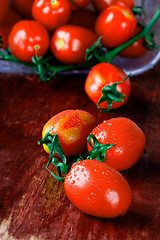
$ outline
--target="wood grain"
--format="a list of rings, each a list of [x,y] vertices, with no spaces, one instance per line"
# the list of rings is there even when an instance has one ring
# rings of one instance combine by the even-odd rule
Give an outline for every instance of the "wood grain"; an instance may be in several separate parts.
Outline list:
[[[112,114],[108,114],[100,112],[84,92],[84,87],[85,75],[62,75],[48,83],[39,82],[38,76],[32,75],[28,75],[0,74],[0,184],[0,239],[5,240],[25,239],[30,240],[124,240],[160,240],[160,203],[160,148],[159,148],[160,136],[160,63],[151,70],[141,75],[131,78],[132,84],[131,96],[126,104]],[[133,201],[131,207],[125,216],[112,219],[107,219],[95,218],[84,214],[71,204],[64,192],[63,185],[51,177],[44,167],[48,160],[48,156],[44,151],[36,142],[41,139],[41,131],[44,124],[52,116],[66,109],[83,109],[93,114],[96,118],[98,123],[110,118],[120,116],[128,117],[139,125],[145,133],[147,140],[146,146],[144,152],[137,163],[132,167],[122,173],[129,183],[131,187],[133,196]]]

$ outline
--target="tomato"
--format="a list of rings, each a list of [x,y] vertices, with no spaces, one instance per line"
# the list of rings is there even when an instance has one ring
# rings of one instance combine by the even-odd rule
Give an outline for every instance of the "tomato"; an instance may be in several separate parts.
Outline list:
[[[92,1],[90,0],[73,0],[72,2],[77,6],[85,8],[83,7],[86,7],[88,5],[90,5],[88,4]]]
[[[91,1],[94,7],[100,12],[101,12],[105,9],[113,5],[118,5],[126,7],[132,9],[134,6],[134,0],[93,0]]]
[[[38,21],[45,26],[48,30],[52,31],[59,27],[59,26],[63,25],[67,23],[70,17],[71,13],[71,7],[68,1],[66,0],[35,0],[33,5],[32,8],[32,14],[34,19]]]
[[[107,120],[104,121],[96,127],[95,127],[91,133],[91,134],[95,135],[98,140],[101,144],[108,144],[106,143],[116,144],[116,146],[108,149],[106,153],[105,162],[108,165],[116,169],[117,170],[123,170],[127,169],[132,166],[138,160],[144,149],[146,141],[146,138],[142,130],[131,120],[127,118],[121,117],[117,117],[119,118],[114,118]],[[88,150],[91,150],[91,147],[88,143]]]
[[[96,35],[90,30],[86,28],[79,26],[69,25],[65,25],[60,27],[59,27],[54,33],[51,40],[51,50],[54,56],[60,61],[66,64],[76,64],[85,62],[85,57],[86,49],[92,45],[97,39]]]
[[[102,36],[102,38],[101,42],[105,47],[110,48],[114,48],[122,44],[128,40],[132,35],[135,30],[137,25],[137,21],[135,16],[134,15],[131,10],[125,7],[116,5],[112,5],[114,6],[109,7],[102,12],[98,17],[95,24],[95,31],[98,37]]]
[[[118,54],[122,57],[132,58],[136,58],[142,56],[146,53],[147,49],[145,48],[143,44],[144,44],[144,39],[143,37],[141,38],[136,41],[131,45],[127,47],[122,51]],[[133,35],[133,36],[137,35],[141,30],[142,32],[142,30],[137,24],[137,27]]]
[[[12,7],[14,6],[10,6],[9,11],[6,17],[0,24],[0,34],[2,37],[3,44],[3,48],[4,50],[7,46],[8,48],[8,37],[13,25],[17,22],[21,20],[22,20],[22,18],[20,14]]]
[[[64,188],[67,196],[74,205],[79,209],[85,213],[93,216],[100,217],[111,218],[116,217],[120,215],[124,215],[129,208],[132,200],[131,190],[127,182],[124,178],[119,172],[112,168],[108,166],[104,163],[96,160],[86,160],[75,163],[71,168],[71,169],[67,175],[64,182]]]
[[[7,15],[8,14],[10,1],[8,0],[0,0],[0,23],[4,20]]]
[[[14,5],[19,12],[25,17],[30,18],[32,18],[32,5],[34,1],[35,0],[22,0],[24,1],[20,0],[12,0],[13,5]]]
[[[48,33],[44,26],[37,22],[32,20],[22,20],[15,24],[12,29],[9,36],[9,47],[13,55],[20,60],[26,62],[32,62],[32,57],[36,55],[36,50],[38,57],[43,56],[46,52],[49,46],[50,42]]]
[[[69,24],[77,25],[85,27],[93,31],[94,31],[94,27],[97,16],[95,12],[89,9],[80,9],[76,11],[74,11],[72,12],[71,17],[69,21]]]
[[[112,109],[118,108],[126,103],[130,94],[130,79],[128,78],[124,81],[123,81],[127,76],[124,72],[124,71],[119,68],[114,66],[114,65],[107,63],[99,63],[93,67],[89,73],[85,82],[85,91],[92,101],[95,102],[100,109],[108,110],[106,109],[114,108]],[[113,85],[113,84],[117,83],[116,92],[117,93],[111,92],[109,90],[109,94],[111,93],[111,99],[107,92],[104,95],[102,92],[104,88],[104,87]],[[117,99],[113,100],[113,94],[120,98],[120,100],[118,103]],[[102,101],[99,105],[99,101],[103,96],[103,103]],[[119,97],[119,93],[123,95]]]
[[[43,137],[50,131],[51,134],[58,134],[60,143],[63,151],[66,156],[78,154],[82,153],[85,150],[87,141],[87,137],[90,131],[95,127],[96,121],[94,117],[89,113],[85,111],[79,110],[65,110],[52,117],[43,127],[42,136]],[[44,145],[43,144],[45,151],[49,153],[48,146]]]

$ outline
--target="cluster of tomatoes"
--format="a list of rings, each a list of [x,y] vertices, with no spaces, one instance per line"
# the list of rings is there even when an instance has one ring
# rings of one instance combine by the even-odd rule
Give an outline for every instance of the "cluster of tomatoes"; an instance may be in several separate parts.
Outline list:
[[[51,172],[52,175],[59,180],[64,182],[64,186],[67,196],[74,205],[85,213],[99,217],[114,217],[125,214],[129,207],[132,199],[130,187],[125,179],[119,172],[132,166],[139,158],[145,146],[145,136],[141,129],[134,123],[130,120],[122,117],[110,119],[96,126],[96,119],[90,113],[80,110],[68,110],[58,114],[46,123],[43,129],[43,137],[40,143],[43,144],[44,148],[50,155],[47,167],[52,163],[56,166],[59,176]],[[137,21],[132,11],[134,4],[134,0],[40,0],[0,0],[0,33],[3,43],[4,50],[8,45],[12,55],[21,61],[32,63],[33,56],[42,57],[50,50],[56,59],[64,64],[83,64],[86,60],[86,50],[95,44],[100,36],[102,46],[108,49],[114,49],[121,45],[138,33],[142,29],[137,25]],[[88,74],[85,84],[85,90],[88,95],[97,105],[100,110],[109,111],[113,108],[117,108],[126,103],[130,93],[130,79],[122,70],[107,62],[102,62],[95,65]],[[127,57],[137,57],[143,55],[146,51],[143,45],[143,38],[140,38],[134,43],[123,50],[119,55]],[[67,156],[81,154],[74,162],[71,167],[67,163]],[[83,154],[87,146],[88,153]],[[90,4],[94,10],[87,8]],[[66,175],[64,179],[63,174]]]
[[[78,64],[84,62],[86,49],[92,45],[96,41],[99,36],[102,36],[102,43],[105,48],[114,48],[125,42],[139,32],[140,28],[137,24],[136,18],[132,12],[134,5],[134,0],[113,0],[109,1],[99,0],[32,0],[0,0],[0,34],[4,43],[3,48],[9,47],[13,55],[20,60],[26,62],[32,62],[32,57],[36,54],[39,56],[44,56],[49,49],[59,61],[65,64]],[[128,57],[137,57],[147,52],[143,45],[143,40],[142,38],[119,54]],[[92,9],[85,7],[92,6]]]
[[[133,13],[134,4],[134,0],[98,0],[29,0],[0,0],[0,34],[4,49],[8,46],[13,56],[20,61],[30,63],[33,61],[33,57],[37,56],[41,58],[49,52],[54,56],[53,61],[56,60],[65,65],[75,66],[86,62],[86,51],[92,46],[101,38],[101,44],[103,48],[114,49],[125,43],[135,35],[142,30],[137,23],[137,19]],[[98,108],[103,111],[108,111],[113,108],[117,108],[126,103],[130,93],[130,80],[122,70],[107,62],[101,57],[100,63],[96,63],[89,73],[85,85],[85,91],[92,101],[96,103]],[[133,43],[118,53],[122,56],[129,57],[138,57],[146,53],[146,49],[143,45],[144,37],[140,37]],[[46,74],[49,73],[48,68],[44,67]],[[42,70],[42,66],[37,66],[38,71]],[[94,54],[97,56],[97,52]]]
[[[93,216],[113,218],[120,215],[124,215],[130,206],[132,199],[131,190],[126,180],[119,171],[127,169],[133,165],[138,160],[144,149],[146,139],[143,132],[134,122],[127,118],[119,117],[103,121],[101,124],[97,125],[95,117],[86,111],[80,110],[65,110],[52,117],[43,127],[42,136],[42,140],[38,143],[42,144],[46,152],[50,154],[49,161],[46,167],[57,180],[64,182],[64,188],[67,195],[71,202],[79,209],[85,213]],[[78,154],[80,156],[72,162],[71,167],[67,164],[67,158],[65,157]],[[48,167],[52,163],[55,165],[59,174],[59,176],[50,171]],[[88,152],[84,153],[86,148],[88,148]],[[66,176],[62,177],[64,173]]]

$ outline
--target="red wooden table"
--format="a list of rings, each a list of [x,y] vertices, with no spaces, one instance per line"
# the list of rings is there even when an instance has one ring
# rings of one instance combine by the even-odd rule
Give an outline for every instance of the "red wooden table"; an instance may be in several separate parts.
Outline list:
[[[28,75],[0,74],[0,189],[0,239],[5,240],[25,239],[36,240],[142,240],[160,240],[160,234],[160,137],[160,62],[151,70],[141,75],[131,78],[132,84],[132,88],[131,95],[126,105],[115,111],[115,114],[109,114],[100,112],[84,92],[84,83],[86,75],[62,75],[48,83],[39,82],[38,76],[34,75]],[[138,162],[132,167],[122,173],[129,183],[132,190],[133,200],[131,207],[125,216],[121,216],[114,219],[104,219],[88,216],[81,212],[71,204],[64,192],[63,185],[51,177],[44,167],[48,160],[48,156],[37,142],[41,137],[41,131],[44,124],[48,121],[50,117],[66,109],[83,109],[93,114],[99,123],[106,119],[119,116],[123,116],[129,118],[139,125],[145,133],[147,140],[146,146],[144,151]]]

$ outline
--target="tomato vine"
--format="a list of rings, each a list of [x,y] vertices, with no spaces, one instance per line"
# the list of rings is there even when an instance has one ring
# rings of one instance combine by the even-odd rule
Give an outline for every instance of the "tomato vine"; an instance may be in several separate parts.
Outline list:
[[[155,24],[160,17],[160,5],[157,11],[154,15],[153,17],[147,25],[141,25],[142,28],[143,26],[143,30],[135,36],[123,44],[113,49],[109,50],[107,48],[107,53],[105,48],[101,45],[101,38],[98,39],[97,42],[87,49],[86,54],[86,62],[82,64],[72,65],[51,65],[50,60],[53,56],[47,58],[41,57],[36,56],[32,58],[32,63],[27,63],[19,60],[11,54],[9,48],[5,49],[5,51],[1,50],[0,53],[0,60],[9,61],[19,63],[27,66],[34,70],[39,76],[41,81],[46,82],[50,81],[53,78],[58,74],[63,72],[67,72],[73,70],[86,69],[90,68],[96,64],[100,62],[105,62],[112,63],[113,59],[124,49],[135,42],[136,41],[141,38],[144,37],[145,41],[145,46],[148,50],[152,50],[155,48],[157,48],[157,44],[155,43],[153,38],[154,36],[152,29]],[[0,48],[2,48],[3,44],[2,39],[0,41]]]

